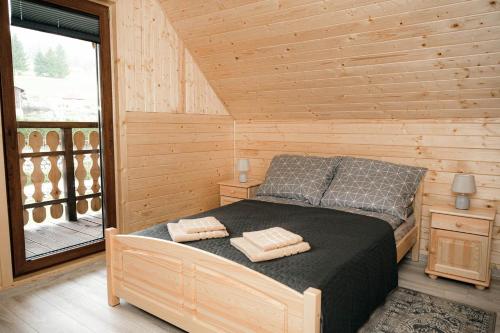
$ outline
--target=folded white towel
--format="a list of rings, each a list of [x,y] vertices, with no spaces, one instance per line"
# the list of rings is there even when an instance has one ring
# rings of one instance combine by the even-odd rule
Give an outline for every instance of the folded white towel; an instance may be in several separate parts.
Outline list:
[[[220,238],[229,236],[228,232],[224,228],[224,230],[211,231],[207,232],[193,233],[186,233],[178,223],[168,223],[167,226],[169,233],[171,237],[174,242],[183,242],[194,241],[204,239],[216,238]]]
[[[267,251],[263,251],[242,237],[237,238],[231,238],[230,241],[231,245],[235,247],[242,252],[253,262],[258,262],[275,259],[300,253],[310,250],[310,245],[306,242],[301,242],[291,245],[272,250]]]
[[[246,240],[259,248],[264,251],[267,251],[291,245],[302,242],[304,240],[301,236],[284,229],[280,227],[274,227],[268,229],[257,231],[247,232],[243,232],[243,236]]]
[[[213,231],[222,230],[226,229],[224,225],[218,220],[214,216],[205,217],[193,219],[183,219],[179,220],[179,224],[186,233],[193,233]]]

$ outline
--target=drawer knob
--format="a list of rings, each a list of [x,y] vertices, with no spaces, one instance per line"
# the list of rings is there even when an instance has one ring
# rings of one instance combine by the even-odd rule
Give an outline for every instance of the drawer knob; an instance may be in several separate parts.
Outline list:
[[[460,222],[456,222],[456,227],[459,228],[463,226],[464,225]]]

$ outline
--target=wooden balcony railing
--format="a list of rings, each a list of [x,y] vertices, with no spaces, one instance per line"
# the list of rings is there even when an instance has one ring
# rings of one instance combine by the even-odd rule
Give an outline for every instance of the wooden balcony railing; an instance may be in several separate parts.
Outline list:
[[[77,221],[77,214],[85,214],[89,209],[89,199],[90,201],[90,210],[97,211],[101,210],[102,200],[100,177],[100,144],[98,122],[28,122],[18,122],[18,140],[23,200],[24,223],[34,222],[41,223],[47,219],[47,208],[49,208],[50,216],[54,219],[60,219],[65,212],[68,221]]]

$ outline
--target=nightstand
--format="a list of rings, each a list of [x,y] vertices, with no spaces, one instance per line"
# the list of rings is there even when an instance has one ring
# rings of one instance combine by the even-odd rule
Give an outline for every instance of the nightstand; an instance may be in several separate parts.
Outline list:
[[[489,286],[491,277],[490,262],[490,256],[495,215],[495,209],[476,209],[462,210],[449,206],[434,206],[430,209],[431,217],[428,264],[425,272],[434,280],[439,276],[474,284],[479,290]]]
[[[232,180],[223,181],[218,183],[220,186],[220,205],[222,206],[239,201],[245,199],[249,199],[254,197],[258,187],[262,182],[258,180],[249,180],[245,183],[241,183],[237,180],[230,179]]]

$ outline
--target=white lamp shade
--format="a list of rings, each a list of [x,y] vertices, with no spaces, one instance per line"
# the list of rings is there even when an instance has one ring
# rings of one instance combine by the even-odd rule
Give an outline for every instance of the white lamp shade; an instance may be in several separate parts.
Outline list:
[[[239,159],[237,165],[238,172],[239,171],[244,172],[249,171],[249,160],[247,159]]]
[[[473,175],[467,174],[456,174],[453,181],[452,190],[453,192],[463,194],[468,194],[475,193],[476,191],[475,179]]]

